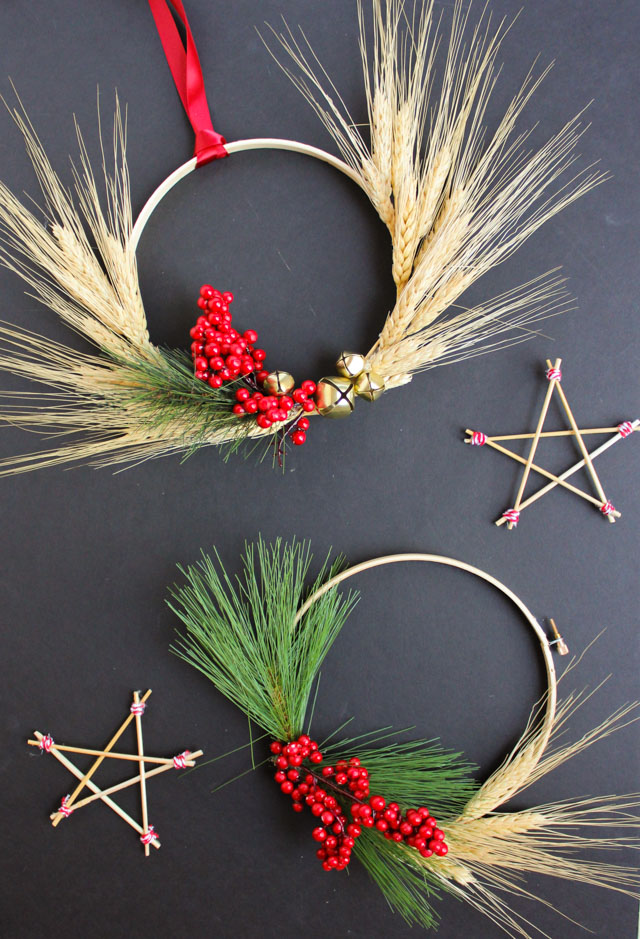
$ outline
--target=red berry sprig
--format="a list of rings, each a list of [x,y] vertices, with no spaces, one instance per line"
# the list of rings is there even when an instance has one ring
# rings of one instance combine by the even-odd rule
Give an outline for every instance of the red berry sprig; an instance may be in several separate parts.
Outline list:
[[[316,742],[303,734],[297,740],[286,743],[275,741],[270,745],[277,771],[274,777],[283,792],[291,796],[294,811],[302,813],[305,803],[310,806],[311,812],[322,824],[312,831],[313,838],[322,845],[316,852],[325,870],[344,870],[349,863],[353,846],[363,827],[374,827],[388,839],[414,847],[425,859],[434,855],[444,857],[448,852],[444,832],[437,827],[437,822],[426,807],[411,809],[403,814],[396,802],[389,803],[380,795],[370,796],[369,773],[357,757],[339,761],[334,766],[325,766],[318,772],[317,767],[324,761]],[[350,810],[354,820],[349,824],[337,798],[323,787],[328,788],[351,801]],[[312,765],[305,767],[305,761]]]
[[[206,381],[212,388],[220,388],[222,384],[256,372],[258,380],[263,380],[268,373],[261,366],[266,356],[265,351],[255,347],[258,336],[254,330],[248,330],[242,335],[231,326],[232,318],[229,308],[234,298],[231,292],[221,293],[209,285],[202,285],[197,303],[202,312],[190,333],[193,340],[191,348],[196,378]]]
[[[282,423],[284,432],[298,446],[305,443],[309,420],[303,413],[315,411],[315,403],[311,399],[316,390],[316,384],[308,379],[288,394],[268,394],[261,390],[270,373],[265,367],[266,351],[256,347],[258,333],[250,329],[241,334],[232,327],[232,315],[229,310],[234,298],[231,292],[221,292],[208,285],[202,285],[197,303],[202,312],[190,333],[192,340],[191,349],[196,378],[206,382],[213,388],[220,388],[223,384],[241,379],[245,382],[236,390],[236,401],[232,410],[238,416],[252,415],[263,430]]]

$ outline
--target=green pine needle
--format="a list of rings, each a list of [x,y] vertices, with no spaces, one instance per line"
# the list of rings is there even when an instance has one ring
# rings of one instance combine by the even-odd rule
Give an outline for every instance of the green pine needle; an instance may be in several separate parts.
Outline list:
[[[276,740],[285,741],[301,735],[306,714],[310,723],[317,693],[319,669],[354,604],[356,596],[341,597],[335,589],[321,596],[294,627],[295,617],[309,591],[304,587],[312,556],[305,542],[283,543],[280,539],[270,546],[262,540],[245,548],[243,575],[233,580],[226,574],[217,553],[213,559],[204,553],[196,565],[180,569],[187,583],[172,589],[169,604],[187,629],[173,650],[209,678],[220,691],[243,711],[251,721]],[[387,728],[329,744],[346,725],[346,721],[321,747],[326,763],[357,756],[369,772],[371,792],[398,803],[404,811],[426,805],[446,830],[446,820],[458,814],[478,787],[471,777],[472,768],[459,754],[447,751],[435,740],[397,741],[398,733]],[[438,857],[424,860],[414,848],[385,839],[381,832],[364,828],[353,850],[390,903],[407,921],[429,928],[438,923],[432,903],[447,886],[437,875]],[[310,591],[314,592],[342,568],[341,559],[331,564],[328,558]],[[334,793],[349,818],[349,799],[342,791]],[[253,738],[249,739],[252,765],[240,775],[254,771]]]
[[[208,384],[195,378],[191,358],[183,351],[157,347],[155,357],[128,358],[118,362],[126,391],[126,406],[136,411],[145,425],[156,430],[166,429],[173,434],[177,427],[184,427],[184,438],[176,442],[185,449],[184,460],[209,441],[213,433],[221,431],[228,433],[229,440],[220,447],[225,458],[238,451],[247,440],[251,425],[249,421],[240,421],[231,409],[236,402],[235,395],[238,383],[230,382],[217,389],[210,388]],[[248,453],[265,442],[256,440]]]
[[[280,741],[301,735],[314,681],[323,661],[355,602],[353,593],[343,599],[334,589],[321,597],[294,628],[294,619],[306,593],[305,582],[311,560],[309,545],[303,542],[284,543],[279,539],[270,547],[260,539],[256,545],[246,545],[244,560],[244,574],[233,582],[224,571],[218,553],[213,559],[204,553],[198,564],[180,569],[188,584],[172,588],[168,603],[186,627],[186,632],[172,650],[205,675],[258,726]],[[315,590],[342,567],[341,559],[329,565],[328,558],[311,590]]]
[[[323,755],[332,761],[357,756],[369,772],[372,793],[381,795],[388,801],[397,801],[404,810],[425,805],[435,817],[440,820],[458,815],[478,788],[471,775],[475,767],[465,760],[461,754],[445,750],[436,740],[396,741],[375,747],[368,741],[366,745],[357,738],[347,740],[337,742],[323,748]],[[377,738],[397,736],[397,731]]]
[[[325,759],[333,761],[357,756],[369,772],[370,792],[398,803],[403,811],[426,805],[446,832],[446,819],[457,815],[477,790],[478,784],[470,777],[473,767],[458,754],[447,751],[436,741],[423,740],[402,742],[393,741],[380,746],[372,745],[397,735],[385,729],[322,747]],[[375,830],[363,828],[361,836],[355,842],[354,853],[383,892],[391,908],[399,912],[407,922],[431,929],[437,924],[437,918],[432,902],[446,886],[436,874],[439,857],[423,860],[415,849],[391,841]],[[348,803],[342,798],[343,808],[348,812]]]
[[[415,850],[386,839],[374,829],[365,828],[355,843],[354,854],[364,866],[387,900],[392,910],[398,912],[411,925],[416,924],[428,929],[437,926],[438,917],[431,903],[439,898],[439,891],[447,887],[427,869],[416,861],[420,857]]]

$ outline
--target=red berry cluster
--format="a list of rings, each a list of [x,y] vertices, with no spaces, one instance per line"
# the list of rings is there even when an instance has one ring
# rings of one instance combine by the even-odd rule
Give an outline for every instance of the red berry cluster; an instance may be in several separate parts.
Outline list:
[[[349,863],[355,840],[361,833],[361,827],[356,823],[349,823],[337,799],[320,785],[322,778],[312,770],[308,771],[301,767],[305,758],[314,766],[322,763],[323,758],[316,742],[303,734],[295,741],[285,744],[275,741],[271,745],[271,752],[276,754],[275,763],[278,769],[274,777],[283,792],[292,796],[294,812],[303,812],[305,802],[310,807],[311,813],[322,823],[312,831],[312,837],[321,844],[316,853],[325,870],[344,870]]]
[[[313,411],[315,407],[314,403],[308,400],[308,395],[314,394],[316,389],[315,383],[311,381],[304,381],[300,389],[296,389],[290,394],[270,395],[257,390],[251,391],[249,387],[240,387],[236,392],[236,403],[233,408],[234,413],[240,416],[247,414],[256,415],[256,421],[261,428],[266,429],[277,423],[290,421],[289,413],[298,404],[302,411]],[[291,438],[294,444],[301,445],[306,441],[306,431],[310,424],[308,418],[298,415],[295,420],[296,430],[292,431]]]
[[[202,312],[190,333],[192,339],[191,350],[195,368],[195,377],[206,382],[213,388],[220,388],[224,383],[244,378],[245,384],[237,389],[233,411],[237,416],[254,415],[260,428],[267,429],[276,423],[289,424],[290,436],[295,446],[305,443],[309,420],[302,413],[315,411],[315,404],[310,398],[315,394],[316,384],[308,380],[289,394],[265,394],[260,390],[269,373],[264,364],[265,350],[254,347],[259,335],[252,329],[241,334],[232,327],[232,314],[228,310],[234,298],[231,292],[222,293],[209,285],[202,285],[197,303]],[[293,419],[289,416],[291,411],[295,412]]]
[[[232,381],[257,371],[257,380],[262,381],[268,374],[263,368],[262,364],[266,356],[264,350],[254,347],[259,335],[251,329],[241,335],[231,326],[232,318],[229,308],[233,300],[233,293],[216,291],[209,285],[202,285],[197,303],[202,312],[190,333],[193,340],[191,348],[196,378],[206,381],[212,388],[220,388],[224,382]]]
[[[354,804],[351,809],[352,814],[363,827],[374,827],[384,833],[385,838],[398,842],[405,842],[410,846],[416,848],[423,857],[427,858],[433,855],[444,857],[448,852],[448,847],[444,841],[445,833],[437,827],[437,822],[426,807],[410,809],[403,815],[398,804],[394,802],[387,803],[381,796],[375,796],[370,799],[368,804]]]
[[[427,808],[409,809],[404,815],[396,802],[389,803],[380,795],[369,796],[369,773],[357,757],[338,761],[335,766],[323,766],[319,773],[316,768],[324,761],[316,743],[303,733],[297,740],[286,743],[275,741],[270,746],[277,768],[275,779],[282,791],[291,796],[294,811],[302,812],[305,802],[323,825],[313,829],[313,838],[322,844],[316,853],[325,870],[343,870],[348,865],[355,840],[361,833],[363,827],[375,828],[387,838],[396,842],[405,842],[426,858],[433,855],[444,857],[448,852],[444,834]],[[323,787],[327,787],[351,802],[350,810],[354,820],[349,823],[337,799]],[[312,765],[307,767],[303,766],[305,759]]]

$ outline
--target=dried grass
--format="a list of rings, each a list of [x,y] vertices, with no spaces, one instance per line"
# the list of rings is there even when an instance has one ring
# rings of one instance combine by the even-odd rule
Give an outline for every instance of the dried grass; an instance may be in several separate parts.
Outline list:
[[[80,165],[73,168],[77,206],[53,169],[23,109],[19,108],[11,112],[24,140],[44,198],[43,220],[26,208],[0,182],[0,262],[23,278],[32,289],[35,297],[96,348],[96,352],[80,352],[31,331],[0,325],[0,369],[48,387],[51,391],[0,393],[0,420],[59,442],[43,451],[7,458],[0,463],[0,476],[81,460],[98,465],[133,463],[174,452],[185,452],[197,446],[231,443],[240,435],[260,436],[258,427],[223,427],[220,422],[204,420],[199,402],[194,401],[192,422],[168,408],[165,414],[152,398],[156,385],[170,387],[175,372],[169,358],[150,342],[139,286],[135,253],[129,247],[132,219],[129,180],[125,155],[126,138],[125,121],[117,99],[113,129],[113,169],[109,171],[103,150],[102,159],[106,204],[104,209],[84,142],[78,129]]]

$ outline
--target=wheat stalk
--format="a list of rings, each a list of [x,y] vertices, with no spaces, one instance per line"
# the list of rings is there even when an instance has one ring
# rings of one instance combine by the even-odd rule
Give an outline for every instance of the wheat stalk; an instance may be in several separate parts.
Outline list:
[[[126,124],[116,97],[113,131],[113,170],[109,172],[104,151],[102,167],[107,198],[104,209],[82,136],[77,128],[81,164],[73,169],[78,208],[54,171],[29,120],[21,108],[11,112],[24,140],[44,197],[44,222],[20,203],[6,187],[0,183],[0,262],[24,278],[42,303],[55,311],[64,322],[94,345],[97,351],[84,353],[27,330],[0,327],[0,368],[54,390],[0,394],[0,419],[48,438],[59,438],[58,444],[45,450],[2,460],[0,476],[79,460],[101,465],[132,463],[204,445],[231,445],[248,436],[264,436],[253,422],[226,422],[227,402],[221,415],[215,413],[214,399],[203,394],[199,385],[191,392],[189,376],[150,341],[139,286],[135,254],[129,246],[132,222],[129,180],[125,156]],[[178,407],[171,394],[176,381],[183,385]]]
[[[524,733],[504,762],[469,801],[458,817],[440,822],[446,830],[449,853],[444,864],[412,858],[415,864],[425,866],[464,899],[485,914],[510,935],[530,936],[526,921],[520,920],[495,890],[539,899],[522,887],[519,878],[525,872],[557,877],[611,889],[636,897],[640,895],[640,875],[637,868],[586,858],[585,853],[593,851],[613,851],[635,845],[627,835],[608,832],[638,831],[640,794],[581,799],[549,804],[511,813],[495,811],[502,805],[568,759],[638,718],[638,703],[624,706],[575,742],[556,747],[555,741],[572,715],[593,693],[571,694],[556,711],[550,737],[543,724],[538,726],[539,715],[544,709],[544,701],[534,709]],[[606,829],[607,835],[590,836],[583,833],[588,828]]]

